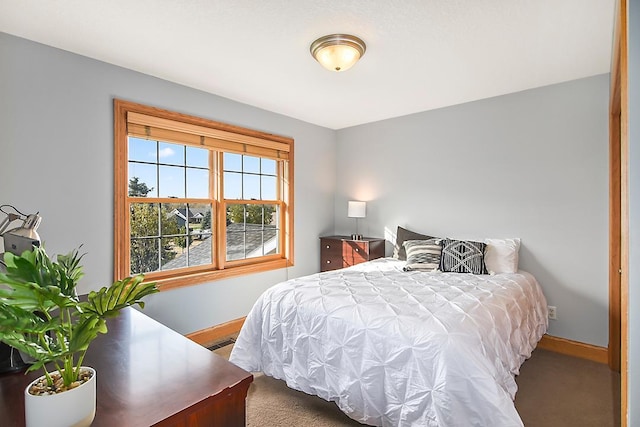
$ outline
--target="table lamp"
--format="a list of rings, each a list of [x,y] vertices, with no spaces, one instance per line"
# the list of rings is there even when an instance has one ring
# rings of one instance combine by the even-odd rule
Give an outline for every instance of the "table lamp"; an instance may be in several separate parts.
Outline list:
[[[348,217],[352,218],[356,218],[356,233],[351,235],[351,240],[362,240],[363,237],[362,234],[359,234],[358,226],[358,222],[359,218],[363,218],[366,217],[366,202],[362,201],[348,201]]]

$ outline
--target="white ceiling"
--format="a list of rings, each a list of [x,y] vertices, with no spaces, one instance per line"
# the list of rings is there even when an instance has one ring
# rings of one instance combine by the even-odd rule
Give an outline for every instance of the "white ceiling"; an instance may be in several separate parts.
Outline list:
[[[53,0],[0,0],[0,31],[12,34],[198,89],[326,127],[336,129],[609,72],[615,0]],[[308,54],[311,41],[330,33],[352,33],[367,42],[367,54],[350,70],[339,74],[325,70]]]

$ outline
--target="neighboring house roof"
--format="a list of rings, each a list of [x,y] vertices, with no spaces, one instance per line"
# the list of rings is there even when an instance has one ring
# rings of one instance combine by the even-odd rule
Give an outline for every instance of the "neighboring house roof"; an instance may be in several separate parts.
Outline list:
[[[178,209],[174,209],[171,213],[179,217],[184,220],[186,220],[188,214],[190,218],[193,218],[195,215],[192,209],[184,208],[176,208]]]
[[[207,212],[207,208],[176,208],[169,214],[176,215],[179,226],[185,226],[187,219],[187,214],[189,217],[189,223],[199,223],[204,217],[203,212]]]
[[[262,255],[262,249],[264,245],[266,254],[274,253],[277,246],[277,230],[275,226],[269,225],[264,226],[257,224],[231,223],[227,225],[227,258],[230,260],[241,259],[245,259],[245,250],[248,258]]]
[[[227,255],[229,260],[244,259],[246,254],[246,258],[250,258],[262,255],[263,247],[266,254],[272,254],[276,252],[278,240],[278,233],[276,227],[267,225],[263,227],[257,224],[246,224],[246,231],[245,224],[237,223],[232,223],[227,225]],[[197,244],[192,244],[189,250],[189,259],[191,267],[211,263],[211,238],[210,234],[206,234],[201,241],[196,241]],[[186,261],[187,253],[176,255],[176,258],[163,265],[163,270],[182,268],[186,266]]]
[[[209,234],[196,244],[191,245],[189,249],[189,257],[190,265],[193,266],[202,265],[211,263],[211,235]],[[177,255],[174,259],[163,265],[163,270],[167,270],[186,267],[186,260],[187,254],[185,253]]]
[[[206,212],[210,210],[210,206],[208,205],[203,207],[199,206],[190,205],[189,208],[191,212],[192,212],[194,217],[203,216],[207,213]]]

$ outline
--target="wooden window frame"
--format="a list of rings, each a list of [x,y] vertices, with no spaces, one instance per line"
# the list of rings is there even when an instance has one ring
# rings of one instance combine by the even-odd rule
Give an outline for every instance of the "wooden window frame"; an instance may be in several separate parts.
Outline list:
[[[211,265],[186,267],[181,269],[145,273],[146,280],[157,282],[160,289],[164,290],[254,273],[289,267],[293,265],[293,200],[294,142],[292,138],[280,136],[136,103],[115,99],[114,104],[114,279],[119,280],[130,275],[130,248],[129,207],[131,203],[158,201],[164,203],[176,203],[176,199],[158,197],[149,199],[128,196],[128,136],[139,135],[144,132],[153,139],[185,145],[215,147],[211,162],[211,182],[212,218],[216,219],[212,232],[213,257]],[[279,243],[280,253],[254,258],[230,261],[226,261],[226,203],[273,204],[273,201],[250,200],[223,200],[223,187],[222,158],[224,152],[277,159],[278,189],[278,204],[280,208],[280,230]],[[189,201],[189,198],[179,198],[179,202]]]

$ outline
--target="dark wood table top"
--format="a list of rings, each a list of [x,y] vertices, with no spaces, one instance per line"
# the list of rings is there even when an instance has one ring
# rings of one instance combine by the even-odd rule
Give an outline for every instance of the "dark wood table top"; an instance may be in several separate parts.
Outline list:
[[[83,364],[97,370],[97,401],[96,416],[92,426],[97,427],[151,426],[228,389],[235,386],[248,387],[253,379],[252,375],[203,347],[161,324],[133,308],[126,308],[118,317],[108,320],[109,333],[100,335],[91,345]],[[21,373],[0,374],[0,427],[24,427],[24,389],[34,379],[41,375],[41,370],[27,374]]]

